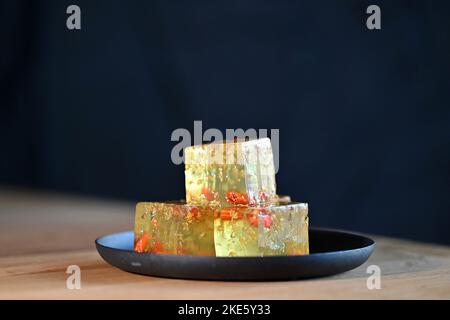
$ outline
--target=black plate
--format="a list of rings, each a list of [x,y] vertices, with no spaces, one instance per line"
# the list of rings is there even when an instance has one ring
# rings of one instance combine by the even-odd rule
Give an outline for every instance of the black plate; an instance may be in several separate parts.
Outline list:
[[[373,252],[375,243],[372,239],[355,233],[325,229],[310,228],[309,232],[310,246],[310,254],[305,256],[238,257],[187,256],[163,254],[137,253],[133,251],[134,235],[132,231],[121,232],[101,237],[96,240],[96,247],[102,258],[110,264],[118,268],[129,272],[147,275],[174,278],[211,280],[282,280],[308,278],[333,275],[354,269],[364,263]]]

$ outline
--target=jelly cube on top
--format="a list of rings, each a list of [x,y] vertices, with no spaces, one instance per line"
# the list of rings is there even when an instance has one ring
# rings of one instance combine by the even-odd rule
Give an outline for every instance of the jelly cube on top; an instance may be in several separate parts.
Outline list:
[[[265,206],[273,204],[277,201],[273,153],[269,138],[258,139],[259,140],[215,143],[188,147],[184,149],[185,163],[186,200],[189,205],[229,206]]]

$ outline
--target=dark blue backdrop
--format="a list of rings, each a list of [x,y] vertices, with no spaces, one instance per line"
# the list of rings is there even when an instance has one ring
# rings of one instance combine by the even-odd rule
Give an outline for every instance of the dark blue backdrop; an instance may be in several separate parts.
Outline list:
[[[366,9],[372,1],[124,1],[99,0],[93,1],[1,1],[0,6],[0,184],[20,185],[136,200],[161,200],[182,198],[184,194],[183,168],[170,162],[171,132],[178,127],[192,130],[194,120],[202,120],[204,128],[280,128],[280,169],[277,178],[279,192],[310,203],[311,224],[352,229],[450,244],[450,137],[449,133],[450,115],[450,3],[446,1],[375,1],[382,8],[382,30],[370,31],[365,27]],[[66,27],[66,7],[77,3],[82,9],[82,31],[69,31]]]

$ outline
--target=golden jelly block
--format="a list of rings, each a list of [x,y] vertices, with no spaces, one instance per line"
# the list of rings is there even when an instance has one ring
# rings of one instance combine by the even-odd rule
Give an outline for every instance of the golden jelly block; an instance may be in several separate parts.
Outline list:
[[[211,208],[187,205],[180,203],[168,203],[142,202],[137,204],[136,208],[135,223],[135,238],[134,249],[138,252],[170,254],[187,255],[198,255],[215,256],[213,224],[214,226],[214,210]]]
[[[221,207],[233,205],[252,206],[265,206],[277,202],[274,164],[271,144],[268,138],[256,140],[236,142],[214,143],[184,148],[185,164],[186,203],[193,205],[205,205]]]
[[[308,230],[308,205],[305,203],[291,203],[289,204],[279,205],[262,208],[236,207],[222,208],[214,221],[214,239],[216,256],[262,256],[285,255],[305,255],[309,254]]]

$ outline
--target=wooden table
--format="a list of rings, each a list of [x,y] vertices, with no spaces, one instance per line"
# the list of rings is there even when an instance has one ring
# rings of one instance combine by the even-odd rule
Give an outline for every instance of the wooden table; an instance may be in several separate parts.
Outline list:
[[[13,191],[2,188],[0,192],[0,299],[417,299],[450,299],[450,247],[379,237],[375,237],[377,247],[373,255],[366,264],[352,271],[337,276],[311,280],[274,282],[222,282],[167,279],[130,274],[112,267],[102,260],[96,251],[94,241],[97,236],[112,232],[132,229],[134,216],[134,204],[64,195],[23,191]],[[66,286],[66,268],[70,265],[78,265],[81,269],[81,290],[69,290]],[[368,290],[367,285],[367,266],[374,264],[381,268],[381,289]]]

